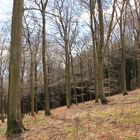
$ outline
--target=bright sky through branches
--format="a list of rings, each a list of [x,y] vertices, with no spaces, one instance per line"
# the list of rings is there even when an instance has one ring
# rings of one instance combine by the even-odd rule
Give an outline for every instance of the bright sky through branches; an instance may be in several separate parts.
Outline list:
[[[0,22],[3,22],[11,19],[12,8],[13,4],[13,0],[1,0],[0,3]]]
[[[12,12],[13,0],[0,0],[0,22],[4,22],[8,20],[12,20],[11,19]],[[87,20],[88,17],[87,13],[85,14],[84,12],[84,18],[86,18]],[[133,0],[130,0],[130,2],[133,6]],[[87,17],[85,17],[86,15]],[[109,12],[109,9],[108,10]],[[111,12],[111,9],[110,10]]]

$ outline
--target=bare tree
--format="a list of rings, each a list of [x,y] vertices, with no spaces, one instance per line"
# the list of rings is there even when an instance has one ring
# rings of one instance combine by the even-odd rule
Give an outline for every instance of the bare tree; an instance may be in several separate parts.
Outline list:
[[[9,83],[8,102],[8,108],[7,133],[9,135],[20,133],[24,130],[24,127],[22,123],[21,113],[20,96],[20,79],[21,59],[22,41],[22,23],[23,7],[24,1],[22,0],[14,0],[13,9],[12,25],[11,36],[11,44],[10,53],[9,72]]]
[[[98,85],[97,70],[97,63],[98,65],[97,58],[97,50],[98,42],[97,35],[98,31],[97,33],[98,29],[97,20],[95,16],[95,9],[96,1],[94,0],[90,0],[89,4],[90,10],[90,26],[92,37],[93,52],[94,66],[94,74],[95,84],[94,82],[95,86],[95,93],[96,95],[95,102],[98,102],[98,95],[99,97],[98,92]]]
[[[128,93],[127,94],[126,81],[126,69],[125,64],[126,66],[125,61],[125,54],[126,42],[125,38],[126,28],[126,17],[127,19],[126,15],[128,3],[128,1],[123,0],[120,6],[120,4],[117,4],[118,8],[120,12],[120,16],[118,22],[120,30],[120,38],[121,54],[121,76],[122,84],[121,82],[122,86],[122,91],[123,95],[127,95]]]
[[[108,101],[105,96],[103,90],[103,56],[104,40],[104,28],[103,13],[102,4],[102,0],[98,0],[97,3],[98,7],[98,11],[99,15],[98,14],[99,22],[99,44],[97,48],[97,52],[98,66],[98,74],[97,72],[98,78],[98,90],[100,99],[103,104],[107,103]]]
[[[57,42],[63,49],[65,56],[65,75],[66,93],[66,99],[67,107],[70,108],[71,104],[71,81],[70,83],[71,77],[70,69],[71,59],[72,61],[71,57],[72,53],[71,54],[72,47],[76,38],[78,31],[77,33],[78,21],[78,12],[76,17],[75,10],[75,3],[73,0],[69,1],[61,0],[56,0],[54,4],[54,9],[53,9],[55,13],[54,14],[54,22],[57,28],[56,27],[57,32],[57,36],[55,37],[57,41]]]
[[[36,0],[35,1],[36,5],[38,6],[38,10],[40,11],[42,18],[42,60],[43,66],[44,82],[44,86],[45,102],[45,116],[52,114],[50,112],[50,103],[48,85],[48,73],[47,69],[48,71],[46,57],[47,56],[46,53],[47,49],[46,51],[46,10],[48,2],[48,0],[39,0],[39,2]]]
[[[131,29],[132,31],[133,29],[133,33],[135,41],[136,48],[139,50],[140,48],[140,13],[139,15],[140,11],[140,2],[138,0],[134,0],[134,5],[131,4],[129,0],[129,4],[130,12],[132,22]],[[140,57],[138,52],[137,59],[137,87],[140,87],[140,70],[139,72],[140,66]]]

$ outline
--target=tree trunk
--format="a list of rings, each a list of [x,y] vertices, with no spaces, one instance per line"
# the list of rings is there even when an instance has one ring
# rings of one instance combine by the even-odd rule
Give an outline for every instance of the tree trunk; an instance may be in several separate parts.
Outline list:
[[[37,84],[37,79],[38,81],[37,76],[37,64],[36,55],[35,58],[35,63],[34,72],[35,76],[34,74],[35,78],[35,84],[34,91],[35,95],[34,99],[35,103],[35,112],[37,113],[38,112],[37,99],[37,87],[38,89]]]
[[[4,115],[3,108],[4,110],[3,105],[3,77],[4,76],[0,75],[0,81],[1,79],[0,84],[0,119],[4,124]]]
[[[71,104],[71,94],[70,79],[70,62],[69,49],[67,41],[66,41],[65,45],[66,43],[65,48],[66,60],[65,64],[66,62],[65,67],[66,65],[65,72],[65,76],[66,90],[66,98],[67,108],[70,108]]]
[[[81,93],[82,101],[84,104],[84,93],[83,80],[83,67],[82,58],[80,58],[80,67],[81,79]],[[80,57],[81,57],[81,56],[80,55]]]
[[[107,45],[106,43],[107,47],[106,45],[107,49],[108,53],[107,51],[108,55],[107,53],[107,59],[108,73],[108,77],[109,81],[108,79],[109,84],[108,82],[109,90],[110,95],[111,93],[111,72],[110,59],[110,51],[108,43]]]
[[[98,71],[98,64],[96,56],[95,52],[96,53],[94,50],[94,68],[95,76],[94,74],[95,82],[95,101],[96,103],[100,101],[98,99],[99,97],[98,84],[98,75],[97,77]]]
[[[2,48],[0,56],[1,57],[0,62],[0,119],[3,123],[4,121],[4,113],[3,110],[4,112],[3,101],[3,69],[2,71],[3,65],[3,60],[2,62],[3,58],[3,48]]]
[[[92,69],[91,62],[92,61],[88,60],[88,73],[89,85],[90,86],[92,82]],[[90,102],[92,99],[92,92],[88,92],[90,93]]]
[[[137,79],[137,87],[140,88],[140,56],[138,56],[137,60],[138,58],[137,63],[137,76],[138,74]]]
[[[97,53],[94,40],[94,35],[92,35],[93,45],[93,54],[94,68],[94,73],[95,85],[94,83],[95,87],[94,85],[95,89],[95,101],[96,103],[99,102],[98,99],[99,96],[98,91],[99,93],[98,88],[98,74],[97,76],[98,70],[98,62],[96,53]],[[96,43],[96,47],[98,44],[99,43]]]
[[[125,60],[124,50],[124,46],[122,46],[121,51],[121,68],[122,82],[122,91],[123,95],[127,95],[128,93],[127,94],[126,83],[126,73]]]
[[[30,86],[31,100],[31,115],[34,116],[35,115],[34,112],[35,104],[34,97],[35,99],[34,92],[34,80],[33,75],[34,77],[33,72],[34,68],[33,55],[31,51],[31,55],[30,66]]]
[[[124,95],[128,95],[126,85],[126,73],[125,58],[125,44],[126,46],[125,41],[125,37],[126,23],[126,12],[127,2],[125,6],[125,1],[123,1],[123,3],[120,15],[120,22],[119,24],[120,28],[120,32],[121,46],[121,76],[122,84],[121,82],[122,86],[122,94]],[[124,12],[124,17],[123,15]]]
[[[99,52],[98,57],[98,86],[99,98],[100,96],[101,103],[106,104],[108,101],[106,98],[104,94],[103,87],[103,59],[101,53],[102,52]]]
[[[51,114],[50,109],[50,100],[48,86],[48,73],[47,69],[46,56],[47,56],[46,53],[46,25],[45,12],[45,8],[42,12],[42,22],[43,26],[42,31],[42,59],[43,67],[44,81],[44,87],[45,101],[45,116],[49,115]]]
[[[140,88],[140,54],[138,54],[137,57],[137,87]],[[136,40],[137,44],[137,47],[140,51],[140,19],[139,22],[139,29],[137,35],[137,42]]]
[[[71,53],[71,66],[73,79],[74,85],[74,90],[75,102],[77,106],[78,104],[77,95],[76,86],[76,82],[74,70],[73,61],[73,57]]]
[[[97,61],[97,57],[96,53],[97,53],[96,49],[98,45],[97,40],[96,32],[97,28],[95,17],[95,13],[94,9],[95,11],[95,6],[96,2],[94,2],[91,0],[90,1],[90,26],[92,35],[92,39],[93,51],[93,60],[94,64],[93,62],[94,68],[94,77],[95,81],[94,85],[95,97],[95,101],[97,104],[98,100],[98,95],[99,97],[98,92],[98,83],[97,70],[98,72],[97,67],[98,69],[97,64],[98,64]],[[93,18],[94,20],[94,25],[95,29],[94,31],[93,24]]]
[[[23,62],[22,66],[23,64],[21,71],[21,96],[22,110],[22,116],[23,116],[25,112],[24,103],[23,97],[25,96],[23,96],[24,90],[24,80],[25,66],[25,53],[24,55]]]
[[[123,28],[122,25],[122,17],[120,20],[120,30],[121,44],[121,73],[122,87],[122,91],[123,95],[128,95],[126,85],[126,73],[125,58],[125,51],[124,53],[125,49],[124,51],[125,47],[125,36],[124,32],[122,28]]]
[[[22,0],[14,0],[13,9],[12,23],[11,38],[10,58],[9,67],[9,82],[8,101],[8,108],[7,127],[7,134],[10,135],[20,133],[24,130],[24,127],[22,123],[21,112],[21,106],[20,101],[21,103],[20,90],[20,82],[21,62],[21,58],[22,40],[22,21],[23,9],[23,5],[24,1]]]
[[[99,31],[100,29],[99,37],[100,37],[99,39],[98,52],[97,51],[98,55],[98,85],[99,95],[101,102],[101,103],[106,104],[108,101],[105,96],[103,92],[104,92],[103,89],[103,55],[104,39],[104,28],[103,17],[102,4],[102,0],[98,0],[97,2],[98,6],[99,20],[99,29],[100,27]]]

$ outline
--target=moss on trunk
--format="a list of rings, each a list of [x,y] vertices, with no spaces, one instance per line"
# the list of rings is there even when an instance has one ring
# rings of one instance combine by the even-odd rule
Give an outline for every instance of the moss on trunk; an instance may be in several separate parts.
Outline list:
[[[14,134],[19,134],[23,132],[24,130],[28,130],[26,129],[25,128],[22,123],[23,122],[21,122],[18,120],[13,120],[9,123],[11,124],[8,126],[7,133],[6,131],[7,136],[12,136]]]

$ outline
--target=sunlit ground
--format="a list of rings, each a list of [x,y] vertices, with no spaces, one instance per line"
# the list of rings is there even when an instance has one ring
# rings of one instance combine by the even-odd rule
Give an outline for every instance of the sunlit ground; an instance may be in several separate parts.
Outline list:
[[[30,129],[19,136],[14,137],[13,140],[23,140],[21,139],[28,140],[140,140],[140,90],[137,89],[131,92],[130,91],[128,96],[117,95],[108,98],[110,102],[108,105],[95,104],[94,101],[79,104],[78,106],[74,105],[69,109],[62,107],[52,110],[52,115],[49,117],[44,117],[44,112],[40,112],[34,117],[27,115],[23,120],[25,127]],[[4,135],[6,131],[6,123],[0,123],[0,139],[5,140],[6,138]]]

